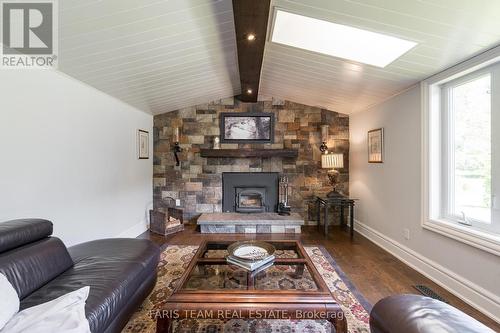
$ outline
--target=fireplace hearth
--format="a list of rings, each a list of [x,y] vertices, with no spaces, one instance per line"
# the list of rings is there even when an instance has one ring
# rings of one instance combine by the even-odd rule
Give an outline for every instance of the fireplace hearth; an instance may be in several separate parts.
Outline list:
[[[223,173],[222,181],[223,183],[223,212],[255,213],[276,212],[278,203],[278,182],[279,174],[262,172],[254,173],[231,172],[229,173]]]

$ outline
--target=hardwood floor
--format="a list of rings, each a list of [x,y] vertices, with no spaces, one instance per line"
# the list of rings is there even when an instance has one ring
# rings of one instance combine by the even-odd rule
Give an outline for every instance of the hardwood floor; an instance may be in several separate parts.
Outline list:
[[[350,240],[348,232],[342,230],[338,227],[332,227],[330,234],[326,236],[316,231],[316,227],[303,227],[303,234],[297,235],[270,234],[258,235],[202,234],[195,230],[195,226],[189,224],[184,232],[165,237],[147,232],[138,237],[150,239],[159,245],[167,244],[174,245],[199,245],[203,239],[215,240],[232,239],[300,239],[304,245],[323,245],[362,294],[373,304],[386,296],[405,293],[419,294],[412,286],[418,284],[425,284],[449,301],[450,304],[480,321],[494,330],[500,332],[500,325],[494,321],[468,305],[458,298],[408,266],[384,250],[374,244],[356,232],[353,241]]]

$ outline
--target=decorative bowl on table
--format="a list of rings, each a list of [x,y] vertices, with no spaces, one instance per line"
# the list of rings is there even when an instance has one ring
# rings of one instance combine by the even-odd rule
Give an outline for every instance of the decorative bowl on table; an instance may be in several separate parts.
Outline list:
[[[228,252],[230,257],[236,258],[241,261],[252,262],[260,261],[274,255],[275,247],[268,243],[261,241],[241,241],[232,244],[228,246]]]

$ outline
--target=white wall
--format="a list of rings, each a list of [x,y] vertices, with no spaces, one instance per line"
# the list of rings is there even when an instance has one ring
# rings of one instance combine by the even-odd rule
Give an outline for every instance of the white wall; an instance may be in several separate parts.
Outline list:
[[[32,217],[47,218],[55,223],[54,234],[62,239],[68,245],[99,238],[122,236],[135,237],[146,229],[146,208],[152,201],[152,157],[147,160],[138,160],[136,154],[136,129],[148,130],[152,141],[152,116],[142,112],[76,80],[57,72],[40,70],[1,70],[0,77],[0,221],[17,218]]]
[[[500,258],[496,256],[431,231],[423,229],[421,224],[421,102],[420,86],[417,86],[371,109],[350,116],[351,145],[350,150],[350,192],[352,196],[360,199],[354,216],[359,223],[357,229],[366,236],[418,270],[453,292],[460,295],[463,299],[499,321],[500,317]],[[383,164],[368,164],[367,159],[367,130],[383,127],[385,136],[385,160]],[[410,239],[406,240],[403,235],[404,228],[410,229]]]

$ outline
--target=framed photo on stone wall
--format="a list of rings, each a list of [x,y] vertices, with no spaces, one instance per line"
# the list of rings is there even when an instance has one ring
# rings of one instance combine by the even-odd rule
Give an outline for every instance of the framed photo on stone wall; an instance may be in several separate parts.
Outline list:
[[[383,128],[378,128],[380,129],[376,129],[368,131],[368,163],[383,163],[384,137],[384,133]]]
[[[137,147],[138,159],[149,159],[149,132],[144,130],[139,129],[137,133]]]
[[[274,113],[251,112],[249,113],[220,113],[220,123],[221,143],[274,143],[274,130],[275,118]]]

